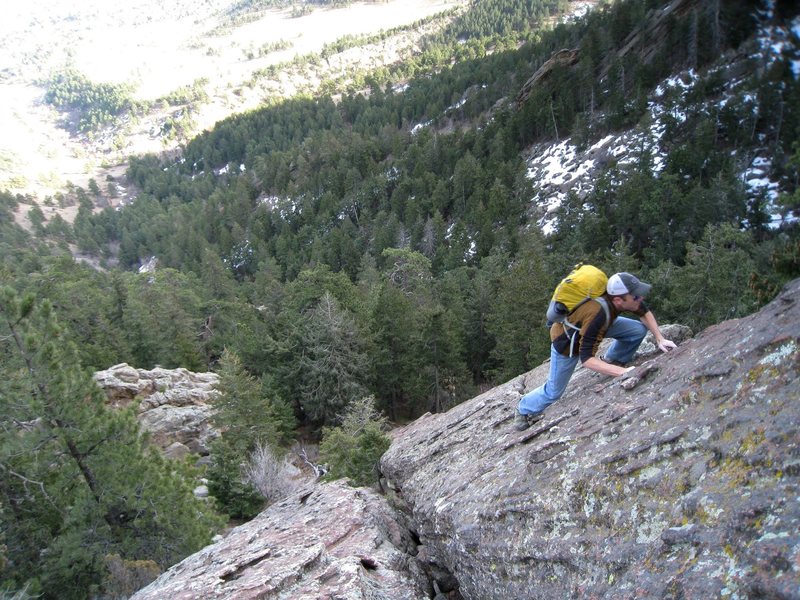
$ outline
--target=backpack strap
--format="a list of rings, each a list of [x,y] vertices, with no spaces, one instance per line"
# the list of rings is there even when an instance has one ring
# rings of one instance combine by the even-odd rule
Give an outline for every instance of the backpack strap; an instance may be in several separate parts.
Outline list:
[[[606,298],[599,296],[594,299],[600,304],[604,311],[605,315],[605,324],[607,330],[611,319],[610,308]]]
[[[569,356],[571,359],[574,355],[574,346],[577,338],[577,334],[580,330],[580,328],[570,322],[568,317],[563,320],[564,332],[570,340],[570,349]],[[605,319],[605,326],[607,330],[610,323],[611,317],[609,304],[605,298],[601,296],[592,299],[598,302],[604,311]],[[580,306],[593,298],[587,298],[581,302],[569,313],[570,315]],[[572,330],[572,335],[569,334],[568,328]]]

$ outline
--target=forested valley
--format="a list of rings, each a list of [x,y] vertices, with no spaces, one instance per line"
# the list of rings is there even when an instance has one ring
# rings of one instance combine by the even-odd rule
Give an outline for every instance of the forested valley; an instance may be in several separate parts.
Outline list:
[[[413,60],[358,77],[357,83],[319,97],[296,97],[228,118],[168,156],[132,156],[125,184],[137,189],[136,200],[120,209],[98,209],[117,181],[73,191],[79,207],[74,223],[50,219],[27,197],[0,192],[0,408],[3,427],[0,431],[0,591],[6,597],[110,598],[108,556],[124,562],[149,561],[158,572],[209,542],[226,515],[249,518],[264,505],[240,479],[239,464],[261,442],[285,449],[298,427],[334,451],[347,445],[343,418],[355,404],[375,423],[401,424],[428,412],[441,412],[541,363],[549,352],[544,313],[556,283],[579,261],[637,274],[655,287],[650,304],[661,323],[680,322],[696,330],[749,313],[773,298],[784,283],[800,275],[800,85],[798,73],[797,9],[792,2],[622,0],[600,4],[579,19],[558,20],[569,4],[564,0],[487,0],[473,3],[427,41]],[[157,458],[138,434],[133,413],[106,409],[90,373],[123,362],[141,368],[161,367],[220,372],[229,400],[219,412],[226,428],[210,477],[218,492],[216,504],[200,502],[190,494],[196,467]],[[664,79],[688,73],[692,82],[688,95],[669,100],[671,118],[661,138],[662,166],[648,149],[627,148],[633,163],[606,162],[587,195],[572,194],[554,212],[556,227],[545,235],[539,224],[547,209],[532,202],[538,186],[526,167],[531,148],[567,139],[584,149],[611,133],[649,126],[648,104]],[[742,177],[756,154],[771,156],[769,177],[779,183],[774,195],[750,193]],[[373,457],[386,447],[379,427],[361,431],[349,451]],[[525,82],[562,49],[577,49],[575,61],[555,65],[529,89]],[[786,31],[783,45],[765,49],[764,30]],[[17,210],[28,210],[32,232],[14,224]],[[655,16],[673,4],[678,7],[653,30]]]

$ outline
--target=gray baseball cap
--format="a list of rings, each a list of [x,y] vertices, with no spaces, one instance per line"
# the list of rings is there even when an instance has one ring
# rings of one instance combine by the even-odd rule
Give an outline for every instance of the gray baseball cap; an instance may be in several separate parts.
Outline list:
[[[609,279],[607,285],[607,294],[614,296],[629,294],[641,297],[646,297],[649,293],[651,289],[651,285],[640,281],[637,277],[625,272],[613,274]]]

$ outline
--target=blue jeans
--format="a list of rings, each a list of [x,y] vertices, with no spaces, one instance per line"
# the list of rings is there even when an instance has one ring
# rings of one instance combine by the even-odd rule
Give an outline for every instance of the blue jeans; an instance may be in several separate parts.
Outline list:
[[[562,396],[579,360],[578,356],[568,357],[557,352],[551,344],[551,358],[549,374],[546,383],[521,397],[518,408],[522,414],[537,414],[542,412],[550,405]],[[615,339],[605,355],[605,361],[617,361],[623,363],[631,361],[636,351],[647,333],[647,329],[641,321],[623,317],[617,317],[607,331],[605,337]]]

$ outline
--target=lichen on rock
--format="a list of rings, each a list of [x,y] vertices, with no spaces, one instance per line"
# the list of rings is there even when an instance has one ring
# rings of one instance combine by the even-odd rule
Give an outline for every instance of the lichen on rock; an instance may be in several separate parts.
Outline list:
[[[510,423],[520,395],[545,381],[548,365],[544,365],[445,413],[424,418],[398,431],[381,464],[383,474],[398,494],[409,520],[439,567],[455,576],[462,597],[479,599],[596,597],[601,598],[800,597],[800,505],[798,501],[800,397],[800,301],[800,279],[788,285],[774,302],[747,318],[721,323],[686,341],[668,355],[642,356],[635,386],[579,368],[566,393],[529,431],[517,432]]]

